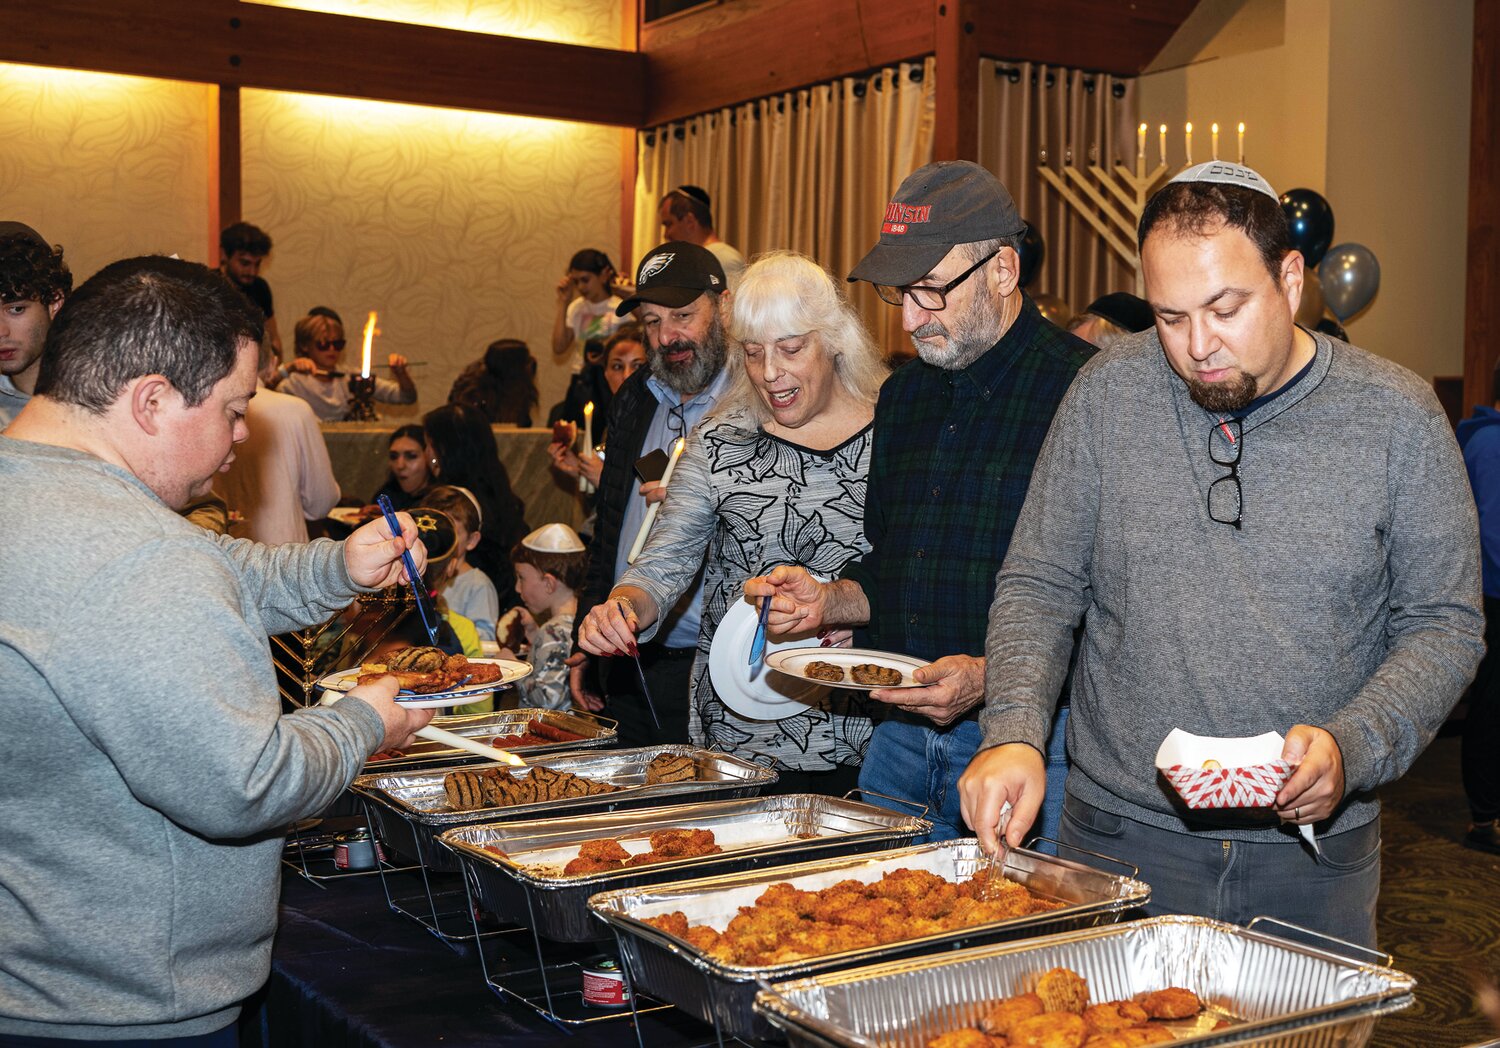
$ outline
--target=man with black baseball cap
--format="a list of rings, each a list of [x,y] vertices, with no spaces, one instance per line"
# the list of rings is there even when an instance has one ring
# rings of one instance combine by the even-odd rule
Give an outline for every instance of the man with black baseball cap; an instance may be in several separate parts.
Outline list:
[[[666,453],[711,410],[728,383],[726,328],[731,297],[723,268],[709,249],[683,241],[670,241],[647,253],[637,270],[635,293],[616,309],[620,316],[636,311],[646,332],[648,363],[625,381],[611,401],[608,424],[609,441],[596,502],[597,518],[590,546],[590,562],[575,621],[582,624],[591,608],[604,601],[626,565],[625,557],[645,519],[647,506],[666,497],[645,457],[659,450]],[[610,715],[619,721],[620,742],[629,745],[688,741],[688,679],[699,635],[702,579],[664,617],[656,639],[639,647],[640,675],[632,659],[612,659],[602,676]],[[575,648],[570,679],[575,699],[588,708],[601,708],[588,686],[588,655]],[[642,693],[641,675],[649,685],[649,697]]]
[[[852,626],[863,629],[862,645],[933,661],[913,674],[922,687],[872,691],[871,697],[892,707],[889,718],[877,725],[861,774],[861,787],[927,804],[937,840],[964,834],[956,781],[981,743],[975,712],[984,696],[985,630],[994,583],[1029,484],[1032,467],[1062,395],[1093,349],[1047,322],[1020,289],[1018,245],[1025,228],[1010,195],[993,173],[962,161],[927,164],[905,180],[881,217],[880,240],[848,277],[872,282],[883,300],[902,309],[903,324],[920,356],[886,381],[878,401],[864,522],[871,552],[845,569],[841,579],[822,585],[800,568],[780,568],[745,585],[748,596],[775,595],[769,626],[772,634]],[[1049,748],[1049,772],[1060,781],[1065,772],[1060,723]]]
[[[1125,292],[1114,292],[1099,297],[1068,323],[1067,330],[1099,349],[1107,349],[1130,334],[1143,332],[1154,327],[1155,317],[1150,304],[1135,295]]]

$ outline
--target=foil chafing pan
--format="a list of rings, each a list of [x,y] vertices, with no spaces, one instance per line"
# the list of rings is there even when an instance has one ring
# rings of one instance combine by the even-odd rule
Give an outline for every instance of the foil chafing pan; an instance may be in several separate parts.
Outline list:
[[[1177,1044],[1256,1045],[1296,1048],[1361,1045],[1369,1039],[1377,1015],[1410,1005],[1415,980],[1400,971],[1204,917],[1166,916],[1032,940],[878,965],[777,984],[760,991],[754,1009],[787,1035],[793,1048],[922,1048],[939,1034],[975,1024],[992,1001],[1034,989],[1038,977],[1052,967],[1068,967],[1087,979],[1092,1001],[1120,1000],[1141,991],[1179,986],[1194,990],[1207,1005],[1203,1016],[1176,1029]],[[1223,1019],[1231,1025],[1211,1030]]]
[[[438,839],[458,855],[482,908],[555,940],[581,942],[611,937],[610,929],[588,911],[589,896],[687,877],[715,876],[829,856],[840,856],[902,846],[932,829],[929,821],[863,802],[809,794],[692,803],[620,813],[593,814],[550,820],[480,824],[447,830]],[[648,851],[651,831],[669,828],[711,829],[724,853],[586,875],[566,875],[562,871],[584,841],[616,837],[633,855]]]
[[[368,813],[385,847],[440,872],[458,869],[454,852],[435,844],[437,835],[448,828],[478,823],[516,820],[556,814],[568,815],[638,808],[674,799],[710,796],[727,799],[752,796],[778,780],[776,771],[733,755],[682,745],[659,745],[640,748],[547,754],[528,761],[529,766],[542,766],[622,787],[618,792],[535,803],[454,811],[448,806],[443,777],[464,766],[448,765],[358,776],[350,788],[363,798]],[[646,786],[646,765],[661,754],[691,756],[699,767],[697,780]]]
[[[578,739],[544,744],[509,745],[505,748],[524,755],[596,749],[614,745],[617,737],[616,722],[584,712],[530,708],[437,718],[431,723],[435,726],[464,737],[481,739],[525,731],[534,723],[547,725],[577,735]],[[375,774],[440,763],[452,766],[480,762],[481,758],[438,742],[418,740],[404,750],[405,756],[369,761],[361,774]]]
[[[965,880],[989,861],[973,838],[965,838],[848,858],[827,859],[764,871],[602,893],[590,899],[589,908],[614,927],[622,958],[628,965],[636,990],[668,1001],[714,1025],[723,1036],[762,1038],[774,1032],[766,1019],[753,1012],[758,983],[799,977],[924,952],[1052,933],[1118,921],[1125,910],[1145,904],[1151,894],[1148,886],[1132,877],[1109,873],[1078,862],[1018,848],[1010,850],[1004,873],[1039,896],[1066,903],[1063,909],[774,966],[753,967],[724,964],[675,936],[644,923],[644,919],[681,910],[690,924],[707,924],[722,931],[741,906],[749,906],[773,883],[789,883],[801,890],[819,890],[849,878],[871,883],[899,868],[927,870],[955,883]]]

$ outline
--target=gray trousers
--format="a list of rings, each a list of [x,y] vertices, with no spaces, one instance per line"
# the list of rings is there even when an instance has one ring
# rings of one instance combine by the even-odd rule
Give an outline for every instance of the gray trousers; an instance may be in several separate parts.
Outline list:
[[[1152,897],[1145,909],[1148,915],[1187,914],[1211,917],[1243,926],[1256,916],[1270,916],[1373,949],[1376,944],[1376,904],[1380,882],[1380,820],[1337,835],[1318,838],[1324,855],[1320,861],[1300,839],[1289,835],[1287,842],[1258,843],[1216,837],[1210,832],[1176,832],[1154,827],[1103,811],[1069,794],[1065,800],[1059,837],[1063,843],[1109,855],[1141,868],[1139,878],[1151,887]]]

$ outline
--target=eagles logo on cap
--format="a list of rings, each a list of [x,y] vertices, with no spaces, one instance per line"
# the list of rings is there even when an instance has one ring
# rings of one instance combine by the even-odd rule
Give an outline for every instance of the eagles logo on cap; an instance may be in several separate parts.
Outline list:
[[[672,261],[676,257],[674,252],[663,252],[649,257],[642,264],[637,280],[641,282],[647,281],[653,276],[663,271]]]

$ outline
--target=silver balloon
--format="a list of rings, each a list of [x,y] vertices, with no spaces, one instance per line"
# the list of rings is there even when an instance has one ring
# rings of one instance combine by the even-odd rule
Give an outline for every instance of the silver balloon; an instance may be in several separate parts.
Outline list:
[[[1302,294],[1295,318],[1296,322],[1311,331],[1323,317],[1325,306],[1325,298],[1320,278],[1315,268],[1305,268],[1303,278]]]
[[[1380,268],[1375,255],[1365,246],[1352,242],[1338,245],[1328,251],[1317,268],[1322,281],[1324,298],[1329,309],[1340,321],[1346,321],[1368,305],[1378,291],[1380,280]]]

